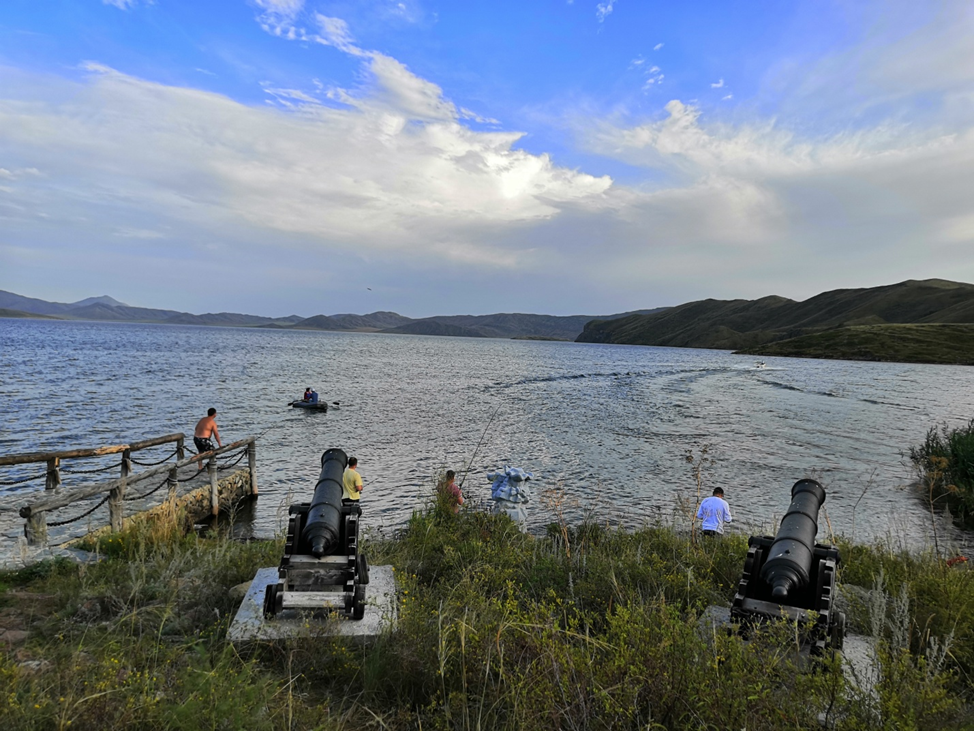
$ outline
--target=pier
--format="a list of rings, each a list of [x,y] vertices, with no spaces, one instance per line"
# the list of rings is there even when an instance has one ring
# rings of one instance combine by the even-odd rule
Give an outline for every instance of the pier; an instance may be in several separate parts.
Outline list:
[[[175,433],[130,443],[89,448],[0,456],[0,548],[0,567],[9,568],[25,565],[39,559],[63,554],[73,542],[93,532],[121,531],[126,521],[138,516],[150,519],[154,511],[166,510],[183,512],[187,523],[196,523],[232,508],[239,500],[258,495],[256,468],[256,436],[239,440],[208,452],[187,456],[184,433]],[[62,480],[78,475],[77,483],[66,487]],[[167,448],[168,454],[159,455],[160,448]],[[104,460],[120,454],[117,460]]]

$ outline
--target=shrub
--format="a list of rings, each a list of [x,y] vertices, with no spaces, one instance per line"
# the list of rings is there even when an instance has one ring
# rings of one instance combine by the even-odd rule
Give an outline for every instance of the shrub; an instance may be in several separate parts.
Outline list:
[[[909,449],[909,456],[930,496],[931,500],[944,499],[967,521],[974,519],[974,418],[964,426],[951,429],[945,424],[930,429],[921,445]]]

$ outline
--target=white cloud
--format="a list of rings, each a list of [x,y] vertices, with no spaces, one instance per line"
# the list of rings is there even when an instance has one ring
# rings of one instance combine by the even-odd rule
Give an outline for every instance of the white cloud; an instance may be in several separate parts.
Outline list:
[[[328,45],[355,56],[368,55],[356,45],[346,22],[339,18],[325,16],[319,13],[314,16],[322,33],[314,37],[316,41],[324,45]]]
[[[127,10],[133,7],[137,2],[137,0],[102,0],[103,4],[109,5],[113,6],[122,10]]]
[[[711,83],[711,88],[723,88],[725,84],[724,80],[722,77],[718,82],[714,83]]]
[[[40,171],[35,168],[23,168],[11,170],[3,168],[0,168],[0,179],[13,180],[27,177],[40,176]]]
[[[494,118],[482,116],[471,110],[461,107],[459,115],[461,119],[470,119],[482,124],[501,125],[500,121]]]
[[[166,238],[166,234],[158,231],[146,229],[116,228],[115,232],[115,236],[134,239],[149,240]]]
[[[757,271],[775,272],[776,287],[791,279],[803,296],[837,285],[862,286],[910,277],[949,276],[968,281],[974,278],[974,259],[960,254],[963,244],[974,239],[974,202],[956,191],[974,190],[974,124],[959,134],[882,122],[864,129],[846,131],[819,138],[802,137],[771,120],[741,124],[704,123],[698,109],[674,99],[666,105],[666,118],[632,127],[604,122],[587,137],[590,151],[654,170],[659,183],[641,188],[614,187],[608,198],[625,226],[614,233],[618,241],[646,241],[644,246],[623,247],[602,255],[619,271],[637,278],[642,267],[653,267],[656,281],[692,270],[696,278],[722,277],[767,293],[767,285],[754,278]],[[842,280],[826,263],[842,258],[851,277]],[[949,275],[942,268],[948,260],[952,264]]]
[[[654,51],[659,51],[664,45],[664,43],[657,43],[653,48]]]
[[[295,89],[284,89],[271,87],[266,84],[261,84],[265,92],[276,100],[281,106],[292,107],[295,103],[304,104],[321,104],[320,100],[303,91]]]
[[[253,0],[255,5],[262,10],[257,19],[263,30],[273,35],[290,39],[305,38],[305,32],[294,25],[298,16],[304,8],[304,0]]]
[[[615,0],[607,0],[607,2],[599,3],[596,7],[596,15],[599,23],[603,23],[608,15],[609,15],[613,12]]]
[[[292,110],[252,108],[217,94],[148,82],[92,63],[90,77],[77,83],[29,77],[2,86],[10,92],[17,88],[30,97],[0,99],[0,150],[12,149],[30,165],[47,169],[58,185],[42,189],[21,186],[1,205],[21,205],[23,221],[48,213],[64,217],[69,210],[108,223],[122,205],[126,220],[164,217],[173,224],[217,232],[221,241],[233,235],[274,241],[274,234],[298,236],[309,248],[342,249],[367,256],[369,252],[395,252],[412,257],[512,266],[535,257],[530,248],[505,248],[503,231],[553,220],[567,208],[599,207],[612,180],[559,167],[548,157],[516,149],[519,132],[475,132],[462,124],[455,106],[443,97],[439,87],[412,74],[395,59],[376,53],[364,59],[373,79],[362,88],[346,92],[353,106],[341,109],[301,102],[302,91],[267,89],[295,103]],[[119,236],[160,227],[116,221],[112,231]]]
[[[722,97],[721,100],[724,101],[732,100],[733,99],[733,95],[732,93],[728,93],[728,94]]]

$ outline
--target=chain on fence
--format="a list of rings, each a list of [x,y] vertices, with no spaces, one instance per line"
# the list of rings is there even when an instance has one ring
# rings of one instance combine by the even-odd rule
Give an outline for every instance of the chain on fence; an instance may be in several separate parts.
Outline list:
[[[141,500],[149,497],[155,493],[168,483],[168,476],[158,485],[154,488],[145,493],[140,495],[136,495],[126,496],[124,498],[125,501],[132,501]]]
[[[134,458],[130,458],[131,462],[138,465],[147,467],[156,466],[161,464],[167,461],[178,454],[179,451],[178,448],[171,453],[165,457],[157,461],[152,462],[148,462],[140,461]]]
[[[34,475],[28,476],[24,478],[14,480],[6,481],[0,481],[0,486],[11,486],[25,483],[29,481],[34,480],[42,479],[46,477],[46,472],[39,475]]]
[[[112,495],[109,492],[102,500],[89,510],[73,518],[61,521],[50,521],[47,523],[48,527],[57,527],[69,524],[75,522],[92,514],[96,510],[104,505]]]
[[[120,468],[120,463],[113,463],[105,466],[91,469],[75,469],[63,467],[63,466],[59,468],[61,473],[84,474],[92,474]]]

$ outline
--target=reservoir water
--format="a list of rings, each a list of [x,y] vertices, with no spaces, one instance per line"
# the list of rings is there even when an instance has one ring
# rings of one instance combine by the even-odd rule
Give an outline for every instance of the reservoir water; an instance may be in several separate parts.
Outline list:
[[[569,521],[587,517],[633,527],[696,501],[697,486],[685,453],[708,448],[702,491],[723,486],[741,531],[770,524],[788,507],[790,486],[805,475],[817,478],[828,489],[827,517],[833,531],[863,540],[888,538],[911,545],[923,544],[931,534],[931,516],[911,483],[914,472],[902,454],[936,424],[961,425],[974,415],[974,368],[966,367],[766,358],[767,368],[755,368],[755,359],[723,351],[525,341],[57,321],[0,319],[0,453],[6,454],[122,443],[179,431],[189,433],[209,406],[216,407],[223,443],[257,434],[260,493],[250,529],[259,536],[280,530],[281,504],[310,497],[323,449],[337,446],[358,457],[365,482],[363,505],[367,525],[385,531],[401,525],[429,494],[434,474],[448,467],[459,471],[473,459],[463,491],[474,503],[489,496],[485,472],[509,464],[536,475],[527,528],[538,531],[560,511]],[[317,414],[286,407],[310,385],[341,407]],[[0,487],[0,498],[8,502],[24,487]],[[26,472],[3,467],[0,482]],[[80,483],[84,475],[65,475],[65,487]]]

